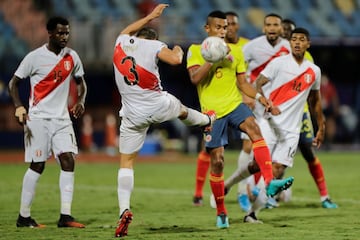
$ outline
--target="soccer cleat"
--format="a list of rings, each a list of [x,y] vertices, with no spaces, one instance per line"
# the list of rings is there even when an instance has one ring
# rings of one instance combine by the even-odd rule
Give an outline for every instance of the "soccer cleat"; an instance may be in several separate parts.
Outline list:
[[[251,207],[251,204],[249,198],[247,194],[239,194],[237,198],[239,204],[241,209],[246,212],[250,211]]]
[[[224,213],[222,213],[217,216],[217,221],[216,225],[217,227],[222,229],[227,228],[229,228],[229,223],[227,215]]]
[[[132,212],[130,210],[126,209],[121,215],[118,221],[117,227],[115,233],[115,237],[120,237],[127,236],[128,232],[128,227],[131,222],[132,222],[133,216]]]
[[[42,224],[38,224],[33,218],[29,217],[23,217],[19,214],[16,224],[17,227],[21,227],[38,228],[42,228],[46,227],[46,226]]]
[[[251,213],[245,216],[244,218],[244,222],[249,223],[260,224],[264,223],[256,218],[258,217],[256,217],[254,212],[251,212]]]
[[[206,134],[209,134],[212,130],[213,125],[216,119],[216,115],[215,111],[211,110],[210,110],[205,113],[209,118],[209,124],[205,126],[204,130],[202,131]]]
[[[293,177],[289,177],[285,179],[278,179],[272,180],[266,188],[266,192],[267,196],[272,197],[273,197],[280,192],[287,189],[288,188],[293,184],[294,179]]]
[[[193,205],[198,207],[203,206],[203,198],[201,197],[194,196],[193,199]]]
[[[330,209],[334,209],[338,208],[338,205],[337,204],[332,202],[328,197],[327,200],[326,198],[323,202],[322,200],[322,207],[325,208]]]
[[[61,214],[57,226],[60,228],[64,227],[81,228],[85,228],[85,225],[75,221],[75,220],[72,216],[63,214]]]
[[[217,209],[217,206],[214,195],[212,193],[210,196],[210,206],[215,209],[216,207]]]
[[[265,208],[270,209],[279,207],[279,204],[276,199],[272,197],[268,197],[267,201],[265,205]]]

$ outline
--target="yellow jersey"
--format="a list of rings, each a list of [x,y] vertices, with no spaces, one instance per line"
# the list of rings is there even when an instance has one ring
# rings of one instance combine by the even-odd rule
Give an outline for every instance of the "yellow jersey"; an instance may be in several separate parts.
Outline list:
[[[197,89],[200,105],[202,111],[214,110],[216,113],[218,118],[225,116],[234,110],[242,101],[242,97],[236,83],[237,79],[236,75],[238,74],[245,73],[245,63],[243,53],[241,47],[236,44],[228,44],[230,52],[225,59],[213,64],[207,76],[197,85]],[[187,58],[187,68],[203,65],[205,61],[201,55],[200,49],[202,45],[194,44],[189,47]]]

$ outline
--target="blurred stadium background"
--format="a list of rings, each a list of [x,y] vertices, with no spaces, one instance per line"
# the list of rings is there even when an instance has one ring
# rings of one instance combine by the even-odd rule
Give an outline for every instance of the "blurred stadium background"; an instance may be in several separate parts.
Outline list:
[[[251,39],[260,35],[264,16],[271,11],[296,22],[298,26],[307,28],[312,36],[312,46],[310,51],[317,63],[336,86],[341,105],[336,123],[337,127],[334,144],[345,143],[349,146],[357,148],[360,138],[359,120],[360,114],[360,0],[192,0],[39,0],[0,0],[0,142],[0,149],[15,148],[22,148],[22,130],[13,117],[14,110],[6,90],[7,84],[22,58],[31,50],[44,44],[47,40],[45,26],[48,16],[61,15],[70,19],[71,33],[71,41],[69,45],[78,52],[84,64],[88,86],[87,111],[88,117],[75,122],[80,144],[83,127],[92,133],[92,150],[110,145],[106,141],[106,116],[117,115],[120,105],[120,98],[113,80],[112,61],[112,50],[117,35],[126,25],[149,11],[157,2],[170,3],[170,8],[166,9],[162,18],[151,24],[159,30],[160,38],[170,45],[179,44],[186,50],[191,43],[200,42],[205,36],[203,28],[207,14],[214,9],[238,12],[241,27],[240,35]],[[198,130],[186,129],[175,121],[153,127],[151,136],[156,143],[164,141],[154,145],[157,150],[163,147],[181,149],[185,151],[196,151],[199,135]],[[183,101],[186,105],[197,108],[198,102],[195,88],[190,83],[184,62],[181,66],[172,67],[159,63],[162,74],[163,87]],[[23,92],[29,91],[26,85],[22,87]],[[26,103],[27,95],[23,94],[22,98]]]

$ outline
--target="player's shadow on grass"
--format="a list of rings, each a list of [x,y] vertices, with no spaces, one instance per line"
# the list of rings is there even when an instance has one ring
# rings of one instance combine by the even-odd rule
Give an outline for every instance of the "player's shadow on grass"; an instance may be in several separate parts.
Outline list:
[[[169,233],[188,233],[197,232],[195,233],[203,232],[216,231],[217,229],[196,228],[192,227],[183,227],[175,225],[171,226],[165,226],[157,228],[155,227],[151,227],[147,229],[150,234]]]

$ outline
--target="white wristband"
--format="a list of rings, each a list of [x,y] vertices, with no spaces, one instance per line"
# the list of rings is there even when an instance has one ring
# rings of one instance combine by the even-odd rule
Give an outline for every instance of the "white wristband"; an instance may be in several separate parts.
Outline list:
[[[257,92],[255,96],[255,98],[258,102],[259,100],[262,96],[261,94]]]

